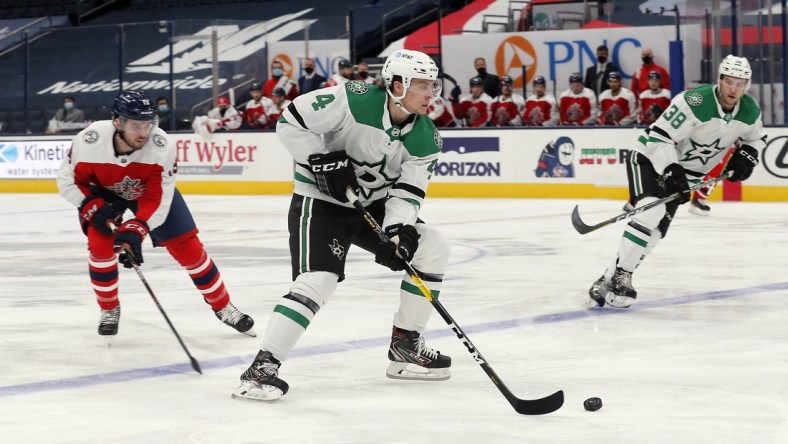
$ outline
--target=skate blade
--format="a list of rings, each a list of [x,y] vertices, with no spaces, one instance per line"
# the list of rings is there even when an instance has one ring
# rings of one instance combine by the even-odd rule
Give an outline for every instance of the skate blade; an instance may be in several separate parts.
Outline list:
[[[281,389],[274,387],[265,385],[261,386],[251,383],[243,383],[231,394],[231,398],[268,402],[275,402],[284,395]]]
[[[709,215],[709,211],[704,211],[700,209],[698,209],[694,207],[690,207],[689,211],[692,215],[693,214],[704,217],[708,217]]]
[[[254,329],[255,328],[250,328],[250,329],[244,332],[239,332],[241,333],[248,336],[253,337],[257,337],[257,335]]]
[[[449,368],[428,369],[414,364],[398,362],[391,362],[386,372],[387,377],[391,379],[430,381],[443,381],[450,379],[450,372]]]

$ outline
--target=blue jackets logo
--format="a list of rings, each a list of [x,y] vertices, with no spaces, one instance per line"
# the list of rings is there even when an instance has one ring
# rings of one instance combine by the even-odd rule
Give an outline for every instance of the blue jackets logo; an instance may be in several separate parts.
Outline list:
[[[17,161],[19,155],[16,145],[10,144],[0,144],[0,163],[13,163]]]
[[[435,175],[440,176],[465,177],[500,177],[501,173],[500,161],[490,161],[497,158],[500,152],[500,142],[498,137],[448,137],[443,139],[443,148],[441,157],[435,169]],[[463,159],[457,159],[458,154]]]

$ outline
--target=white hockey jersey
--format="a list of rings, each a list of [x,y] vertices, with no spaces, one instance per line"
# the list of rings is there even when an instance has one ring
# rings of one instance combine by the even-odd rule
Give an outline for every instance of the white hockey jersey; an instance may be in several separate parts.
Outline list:
[[[761,111],[756,101],[750,96],[745,94],[731,112],[727,113],[721,107],[716,96],[717,85],[705,85],[683,92],[672,99],[668,108],[657,121],[644,131],[634,149],[641,153],[651,161],[657,173],[663,174],[666,167],[672,163],[680,163],[686,170],[697,174],[689,174],[697,179],[696,175],[703,176],[721,161],[729,147],[739,140],[744,144],[751,146],[760,152],[765,147],[766,136],[762,122]]]
[[[319,191],[307,160],[311,154],[345,150],[350,158],[361,189],[360,201],[366,205],[373,201],[391,197],[386,203],[386,214],[382,226],[389,226],[396,223],[414,224],[425,196],[427,187],[442,147],[442,137],[427,115],[416,115],[403,126],[392,124],[387,105],[388,97],[383,89],[358,81],[351,81],[344,85],[315,90],[296,98],[281,115],[277,127],[277,135],[296,161],[294,193],[350,207],[350,203],[342,203]]]
[[[233,106],[229,106],[222,115],[222,113],[219,107],[215,107],[208,112],[207,117],[210,119],[215,119],[221,121],[221,128],[229,130],[234,130],[240,127],[243,119],[238,112]]]

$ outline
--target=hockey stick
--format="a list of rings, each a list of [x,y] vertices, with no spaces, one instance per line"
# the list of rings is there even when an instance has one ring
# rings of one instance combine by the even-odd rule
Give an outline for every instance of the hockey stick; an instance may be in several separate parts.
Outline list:
[[[560,390],[544,398],[533,400],[519,399],[512,393],[498,376],[464,332],[438,300],[433,297],[431,292],[412,265],[408,261],[403,261],[407,272],[426,298],[463,343],[473,358],[481,367],[491,380],[510,403],[517,413],[527,415],[539,415],[546,414],[556,411],[564,404],[564,393]],[[346,192],[346,196],[372,229],[383,242],[389,242],[390,240],[381,227],[364,207],[353,190],[349,187]]]
[[[145,287],[169,326],[185,352],[189,358],[193,369],[200,374],[202,374],[198,361],[191,355],[183,341],[168,317],[144,276],[131,251],[126,250],[126,254],[128,254],[130,258],[130,262]]]
[[[581,234],[586,234],[606,226],[641,213],[661,204],[675,200],[679,197],[679,193],[674,193],[666,197],[621,214],[594,225],[588,225],[583,222],[579,214],[579,210],[578,205],[575,206],[571,216],[572,223],[575,229]],[[714,184],[722,180],[727,178],[727,174],[723,173],[722,175],[716,177],[700,183],[696,184],[689,188],[690,192],[697,190],[706,186]]]

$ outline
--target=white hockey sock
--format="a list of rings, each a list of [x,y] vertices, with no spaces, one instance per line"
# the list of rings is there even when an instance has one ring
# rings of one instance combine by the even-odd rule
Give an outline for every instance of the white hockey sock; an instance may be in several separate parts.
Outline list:
[[[422,332],[426,327],[427,322],[434,309],[430,303],[410,277],[406,276],[402,282],[400,290],[400,305],[398,311],[394,314],[393,324],[399,328],[407,330]],[[433,298],[438,298],[442,282],[442,276],[434,276],[426,275],[423,279],[425,283],[432,293]]]

